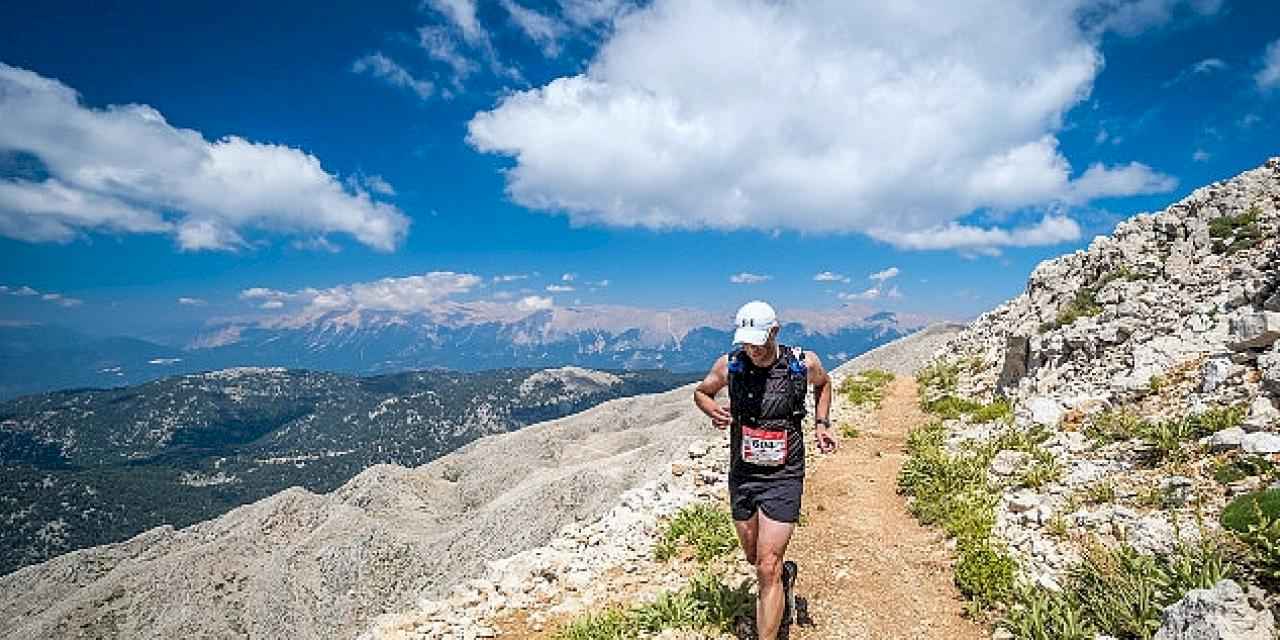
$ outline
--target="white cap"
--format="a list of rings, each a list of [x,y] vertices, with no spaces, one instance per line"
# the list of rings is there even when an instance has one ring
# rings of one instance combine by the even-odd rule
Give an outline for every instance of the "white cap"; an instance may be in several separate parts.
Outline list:
[[[774,309],[768,304],[762,301],[752,301],[742,306],[738,311],[736,317],[736,328],[733,340],[735,344],[747,343],[758,346],[765,344],[768,338],[770,328],[778,325]]]

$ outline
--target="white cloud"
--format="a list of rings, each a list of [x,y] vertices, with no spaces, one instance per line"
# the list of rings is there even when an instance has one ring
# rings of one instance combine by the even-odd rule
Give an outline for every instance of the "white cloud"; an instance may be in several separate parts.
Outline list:
[[[600,24],[610,24],[614,20],[635,8],[635,4],[627,0],[560,0],[561,10],[566,19],[578,27],[594,27]]]
[[[847,301],[860,301],[873,300],[879,298],[881,294],[881,290],[877,287],[872,287],[860,293],[841,293],[836,295],[839,299]]]
[[[1149,29],[1163,26],[1173,21],[1178,10],[1185,9],[1195,15],[1210,16],[1219,13],[1223,0],[1094,0],[1082,3],[1086,21],[1094,33],[1111,32],[1130,37],[1138,35]]]
[[[370,192],[385,196],[395,196],[396,192],[394,188],[386,179],[379,175],[368,175],[361,177],[361,182]]]
[[[43,301],[51,302],[63,307],[72,307],[81,305],[83,301],[79,299],[64,296],[58,293],[46,293],[40,296]]]
[[[434,85],[429,81],[417,79],[403,67],[380,52],[376,52],[356,60],[352,65],[352,72],[362,74],[367,74],[380,79],[395,87],[409,89],[421,99],[425,100],[431,97],[435,91]]]
[[[204,300],[199,298],[189,297],[180,297],[176,300],[179,305],[190,306],[203,306],[208,303]]]
[[[574,286],[551,284],[545,287],[546,291],[556,293],[570,292],[575,290]]]
[[[554,18],[529,9],[512,0],[499,0],[513,21],[530,39],[541,47],[544,54],[548,57],[554,57],[558,55],[560,50],[559,40],[566,35],[568,28],[562,23]]]
[[[886,281],[900,275],[900,270],[896,267],[890,267],[872,274],[868,278],[876,281],[882,286]]]
[[[770,280],[773,276],[765,275],[761,275],[745,272],[743,272],[730,276],[730,282],[736,284],[754,284],[764,282]]]
[[[588,286],[599,288],[604,288],[608,287],[611,283],[610,279],[604,279],[593,282],[589,282]]]
[[[292,292],[259,287],[247,289],[240,293],[241,299],[259,302],[262,309],[281,309],[287,304],[304,304],[304,312],[319,313],[336,310],[424,311],[456,294],[465,293],[483,284],[483,278],[472,274],[448,272],[430,272],[421,275],[393,278],[389,277],[374,281],[341,285],[325,289],[308,288]]]
[[[1022,1],[1008,4],[939,6],[935,3],[778,3],[761,0],[687,2],[661,0],[621,17],[586,72],[506,96],[493,110],[477,114],[469,124],[468,142],[479,150],[511,157],[516,164],[506,171],[508,196],[524,207],[567,214],[575,223],[660,229],[796,229],[813,232],[889,230],[889,236],[946,224],[982,207],[1008,209],[1069,201],[1098,194],[1125,195],[1120,186],[1142,194],[1171,183],[1149,167],[1136,183],[1134,166],[1090,168],[1078,186],[1055,138],[1065,113],[1088,95],[1102,63],[1097,40],[1079,28],[1075,4]]]
[[[1078,178],[1072,182],[1065,198],[1066,201],[1078,204],[1097,198],[1119,197],[1131,195],[1161,193],[1173,190],[1177,185],[1177,178],[1156,172],[1142,163],[1132,162],[1127,165],[1107,168],[1099,163],[1093,164]]]
[[[564,273],[561,277],[561,281],[566,282],[571,282],[575,280],[579,275],[575,273]]]
[[[252,229],[297,234],[347,233],[376,250],[394,250],[406,233],[410,222],[396,206],[374,201],[366,191],[345,189],[341,180],[324,170],[316,157],[283,145],[254,143],[232,135],[210,143],[197,131],[172,127],[155,108],[134,104],[95,109],[82,107],[75,91],[59,82],[0,62],[0,148],[21,149],[34,155],[48,168],[49,178],[41,182],[0,180],[0,234],[29,242],[69,242],[84,230],[173,234],[181,249],[234,249],[245,244],[242,232]]]
[[[822,282],[840,282],[847,283],[851,280],[846,276],[829,271],[824,271],[814,275],[812,280]]]
[[[1049,245],[1077,240],[1081,235],[1081,229],[1075,221],[1064,216],[1047,215],[1035,226],[1010,229],[980,228],[952,222],[926,229],[904,232],[879,230],[873,231],[871,235],[901,248],[921,250],[954,249],[997,256],[999,247],[1019,247]]]
[[[1209,58],[1200,61],[1194,64],[1191,69],[1193,73],[1200,74],[1206,74],[1221,70],[1225,70],[1228,66],[1224,61],[1219,58]]]
[[[1257,72],[1254,78],[1258,88],[1263,91],[1270,91],[1280,87],[1280,38],[1267,45],[1263,58],[1263,68]]]
[[[529,277],[527,274],[505,274],[501,275],[493,276],[493,282],[498,283],[504,283],[517,281],[525,279]]]
[[[478,66],[459,51],[457,46],[447,30],[440,27],[428,26],[419,28],[419,44],[431,58],[444,63],[453,70],[454,82],[456,87],[469,76],[478,70]]]
[[[38,291],[28,286],[23,286],[15,289],[7,290],[11,295],[22,296],[35,296],[40,295]]]
[[[296,249],[307,251],[316,251],[330,253],[337,253],[341,252],[341,247],[334,243],[324,236],[315,236],[317,237],[295,240],[290,244]]]
[[[473,45],[488,41],[489,35],[478,20],[475,0],[426,0],[425,4],[429,6],[450,20],[459,30],[465,40]]]
[[[1206,162],[1211,158],[1211,154],[1202,149],[1198,149],[1192,154],[1192,159],[1197,162]]]
[[[529,312],[553,308],[553,303],[552,298],[548,297],[534,296],[527,296],[516,302],[516,307],[520,312]]]

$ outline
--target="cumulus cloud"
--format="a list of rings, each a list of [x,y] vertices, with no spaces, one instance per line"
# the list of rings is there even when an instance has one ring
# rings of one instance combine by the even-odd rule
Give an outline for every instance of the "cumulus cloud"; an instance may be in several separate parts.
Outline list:
[[[546,291],[556,293],[570,292],[576,290],[573,286],[554,284],[550,284],[545,287]]]
[[[376,52],[358,59],[352,64],[352,72],[362,74],[366,74],[384,81],[393,86],[410,90],[423,100],[430,98],[435,93],[435,88],[432,82],[415,78],[412,74],[399,64],[380,52]]]
[[[575,280],[579,275],[575,273],[564,273],[561,277],[561,281],[566,282],[571,282]]]
[[[921,230],[901,232],[881,229],[872,231],[872,236],[903,248],[921,250],[953,249],[989,255],[998,255],[1000,247],[1019,247],[1049,245],[1078,240],[1082,234],[1079,224],[1065,216],[1047,215],[1036,225],[1011,229],[973,227],[953,222]]]
[[[478,113],[468,125],[468,142],[480,151],[511,157],[515,164],[505,172],[509,197],[527,208],[567,214],[575,224],[662,229],[795,229],[812,232],[887,230],[882,238],[946,224],[982,207],[1008,209],[1169,188],[1172,180],[1145,166],[1092,167],[1076,180],[1055,136],[1066,113],[1088,95],[1102,63],[1097,40],[1080,28],[1075,4],[1024,2],[939,7],[936,3],[778,3],[761,0],[691,2],[658,1],[620,17],[586,72],[506,96],[493,110]]]
[[[851,280],[846,276],[829,271],[824,271],[814,275],[812,280],[822,282],[840,282],[847,283]]]
[[[552,298],[539,296],[527,296],[516,302],[516,307],[519,311],[526,312],[531,312],[553,308],[553,303]]]
[[[1267,45],[1263,58],[1263,68],[1255,74],[1254,78],[1258,88],[1265,92],[1280,88],[1280,38]]]
[[[203,306],[207,304],[205,300],[193,297],[180,297],[176,300],[179,305],[190,306]]]
[[[872,274],[868,278],[876,281],[881,285],[888,280],[893,278],[900,274],[900,270],[896,267],[890,267]]]
[[[298,234],[346,233],[367,246],[384,251],[393,250],[406,235],[410,220],[395,206],[374,200],[366,190],[345,188],[342,181],[322,168],[318,158],[284,145],[255,143],[233,135],[210,142],[197,131],[172,127],[155,108],[135,104],[93,109],[82,106],[76,91],[57,81],[0,62],[0,149],[19,149],[37,158],[49,174],[41,180],[0,180],[0,234],[29,242],[69,242],[86,230],[172,234],[182,250],[231,249],[246,245],[244,232],[251,229]]]
[[[873,300],[879,298],[881,294],[881,290],[877,287],[873,287],[859,293],[839,293],[836,297],[846,301],[862,301]]]
[[[764,282],[770,280],[773,276],[765,275],[761,275],[745,272],[743,272],[730,276],[730,282],[736,284],[754,284]]]

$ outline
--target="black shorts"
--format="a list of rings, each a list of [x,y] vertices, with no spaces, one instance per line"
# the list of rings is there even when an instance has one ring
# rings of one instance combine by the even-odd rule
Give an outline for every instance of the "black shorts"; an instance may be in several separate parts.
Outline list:
[[[750,479],[734,479],[731,474],[728,482],[732,516],[734,520],[743,521],[750,519],[759,508],[771,520],[787,523],[795,523],[799,519],[803,489],[803,477],[764,480]]]

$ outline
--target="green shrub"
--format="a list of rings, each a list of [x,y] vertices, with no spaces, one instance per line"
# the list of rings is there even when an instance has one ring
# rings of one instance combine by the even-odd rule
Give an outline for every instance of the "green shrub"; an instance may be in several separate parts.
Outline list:
[[[1219,462],[1214,466],[1213,475],[1214,479],[1222,484],[1229,484],[1253,476],[1265,476],[1275,472],[1276,466],[1263,456],[1252,456],[1246,455],[1229,460]]]
[[[1144,423],[1140,430],[1139,435],[1153,447],[1153,453],[1154,462],[1179,461],[1185,458],[1183,447],[1184,443],[1208,434],[1200,423],[1193,419],[1166,419],[1155,423]]]
[[[1116,494],[1114,486],[1111,482],[1103,481],[1092,484],[1085,490],[1085,500],[1091,504],[1101,504],[1114,502],[1116,498]]]
[[[1242,403],[1224,407],[1215,407],[1207,410],[1189,419],[1200,433],[1210,434],[1226,429],[1238,426],[1243,423],[1248,414],[1248,406]]]
[[[682,543],[693,548],[696,559],[700,562],[707,562],[718,557],[732,553],[738,543],[730,515],[722,509],[703,503],[696,503],[682,509],[668,522],[664,531],[655,546],[655,558],[659,561],[665,561],[675,556]]]
[[[983,540],[963,540],[958,547],[958,558],[955,568],[955,582],[961,592],[983,607],[992,608],[1008,601],[1012,593],[1017,566],[1015,561],[1003,545],[989,537]]]
[[[693,577],[686,589],[661,594],[654,602],[629,608],[616,607],[601,613],[584,615],[561,628],[552,636],[557,640],[632,640],[643,635],[655,635],[666,629],[685,629],[721,632],[732,631],[736,619],[753,616],[755,599],[750,589],[750,583],[744,581],[737,589],[727,586],[711,572],[704,570]]]
[[[916,375],[917,381],[925,390],[940,393],[950,393],[954,391],[958,383],[960,366],[957,362],[939,361],[920,370]]]
[[[1099,633],[1117,637],[1149,639],[1160,626],[1163,608],[1178,600],[1192,589],[1210,587],[1233,573],[1227,550],[1215,540],[1207,539],[1199,544],[1179,543],[1167,556],[1145,556],[1126,546],[1112,549],[1095,543],[1086,547],[1081,561],[1067,572],[1062,591],[1057,593],[1021,583],[1014,591],[1014,600],[1001,624],[1018,638],[1092,638]]]
[[[860,430],[854,425],[845,423],[847,424],[841,424],[839,428],[839,433],[842,438],[849,439],[853,439],[859,437],[861,434]]]
[[[1224,254],[1229,254],[1256,246],[1261,242],[1261,229],[1257,221],[1261,211],[1256,204],[1243,213],[1233,216],[1223,216],[1210,221],[1209,226],[1210,235],[1214,240],[1212,248],[1215,253]]]
[[[1095,416],[1086,424],[1085,431],[1086,435],[1104,444],[1126,441],[1139,436],[1145,427],[1145,422],[1135,413],[1124,410],[1109,410]]]
[[[973,421],[979,423],[983,423],[999,421],[1010,422],[1013,417],[1013,412],[1012,407],[1007,399],[1001,398],[989,403],[983,405],[971,415]]]
[[[1258,526],[1264,523],[1265,518],[1275,519],[1280,517],[1280,489],[1266,489],[1242,495],[1234,499],[1225,507],[1220,517],[1221,524],[1227,529],[1239,533],[1246,532],[1249,528]]]
[[[1032,488],[1039,488],[1060,478],[1062,473],[1062,468],[1059,462],[1045,449],[1036,449],[1033,453],[1034,461],[1023,472],[1020,479],[1022,485]]]
[[[886,387],[894,378],[894,374],[881,370],[874,369],[850,376],[843,381],[838,391],[847,398],[850,403],[857,405],[872,404],[878,409],[881,405]]]

